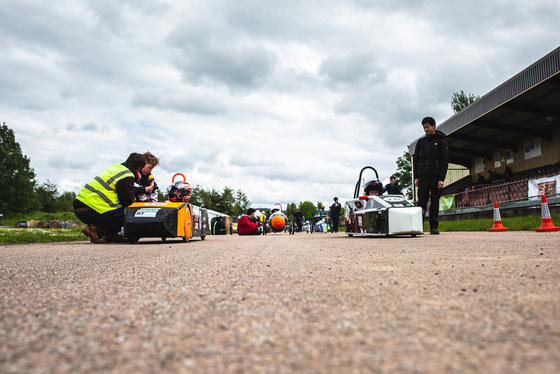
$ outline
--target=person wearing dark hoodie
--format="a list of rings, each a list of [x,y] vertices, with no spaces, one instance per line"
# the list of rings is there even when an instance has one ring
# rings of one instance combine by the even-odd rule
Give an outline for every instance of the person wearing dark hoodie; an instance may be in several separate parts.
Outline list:
[[[429,220],[431,234],[439,234],[438,225],[439,203],[440,192],[444,185],[444,182],[447,172],[449,160],[449,153],[448,146],[444,133],[436,129],[436,123],[433,117],[425,117],[421,122],[426,136],[419,139],[416,145],[414,157],[414,182],[418,189],[418,200],[419,204],[422,208],[423,218],[425,217],[428,201],[430,201]]]

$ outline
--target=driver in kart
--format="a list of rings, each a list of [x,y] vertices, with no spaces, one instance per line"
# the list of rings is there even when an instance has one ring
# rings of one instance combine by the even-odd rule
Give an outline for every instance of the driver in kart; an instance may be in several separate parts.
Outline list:
[[[373,179],[366,183],[364,187],[364,195],[369,196],[374,196],[381,195],[383,192],[383,187],[381,183],[378,179]]]
[[[364,187],[364,191],[366,196],[377,196],[382,195],[383,191],[383,187],[381,183],[378,179],[368,181]],[[375,220],[376,224],[374,229],[376,233],[385,233],[387,229],[386,226],[385,220],[383,217],[383,211],[377,211],[375,216]]]
[[[188,202],[192,194],[192,189],[189,183],[182,181],[178,181],[169,187],[168,197],[170,202]]]

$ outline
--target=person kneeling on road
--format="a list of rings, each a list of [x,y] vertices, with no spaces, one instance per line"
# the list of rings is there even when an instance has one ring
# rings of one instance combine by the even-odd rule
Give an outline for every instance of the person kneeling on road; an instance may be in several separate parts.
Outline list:
[[[247,214],[243,214],[240,218],[238,222],[237,231],[239,235],[260,235],[262,232],[262,227],[259,226],[258,222],[254,222],[256,221],[255,212],[257,211],[253,208],[249,208],[247,211]]]
[[[134,202],[134,183],[136,173],[146,165],[145,156],[138,153],[131,153],[126,161],[121,164],[117,163],[109,167],[84,186],[79,192],[73,203],[76,217],[83,222],[87,224],[82,231],[93,243],[118,242],[123,242],[127,240],[120,234],[124,220],[124,208],[128,206]]]

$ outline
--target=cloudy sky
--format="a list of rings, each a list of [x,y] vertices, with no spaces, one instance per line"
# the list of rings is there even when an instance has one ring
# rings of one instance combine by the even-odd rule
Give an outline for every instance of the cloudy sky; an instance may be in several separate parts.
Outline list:
[[[255,205],[308,201],[332,204],[332,197],[351,198],[360,169],[368,164],[377,168],[384,183],[396,169],[396,162],[411,141],[423,135],[420,119],[431,114],[439,124],[451,116],[450,98],[458,90],[482,96],[560,45],[560,2],[552,0],[477,0],[456,2],[447,0],[297,0],[268,1],[246,0],[150,0],[125,1],[103,0],[1,0],[0,5],[0,120],[13,129],[24,154],[28,156],[40,182],[53,181],[60,191],[77,191],[90,179],[112,163],[124,161],[130,152],[152,151],[162,162],[153,172],[159,185],[167,188],[174,173],[182,172],[191,184],[222,191],[225,186],[242,190]]]

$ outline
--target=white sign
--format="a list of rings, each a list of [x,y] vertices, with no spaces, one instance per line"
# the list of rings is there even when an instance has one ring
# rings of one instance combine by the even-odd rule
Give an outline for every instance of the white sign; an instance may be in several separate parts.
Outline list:
[[[486,169],[486,164],[484,159],[482,158],[475,160],[475,173],[481,173],[485,171]]]
[[[161,208],[142,208],[135,212],[134,217],[141,218],[152,218],[156,217],[157,213],[160,209]]]
[[[515,162],[514,161],[513,151],[509,149],[507,149],[506,152],[506,164],[509,165]]]
[[[549,196],[557,194],[560,194],[560,175],[550,177],[546,177],[538,179],[528,180],[528,196],[533,197],[543,195]]]
[[[528,159],[540,156],[542,155],[541,148],[541,143],[540,139],[535,139],[533,140],[528,142],[524,144],[524,151],[525,159]]]
[[[496,152],[498,153],[494,153],[494,167],[497,168],[501,167],[501,156],[500,152]]]

